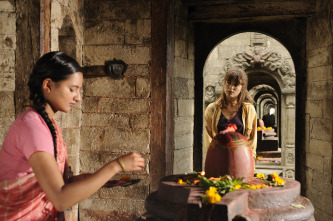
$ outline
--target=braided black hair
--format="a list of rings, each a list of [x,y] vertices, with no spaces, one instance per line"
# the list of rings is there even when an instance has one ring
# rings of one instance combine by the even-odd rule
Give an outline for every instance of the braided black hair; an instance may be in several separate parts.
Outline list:
[[[54,155],[57,160],[57,144],[56,140],[57,136],[54,126],[45,109],[45,104],[46,102],[43,96],[42,90],[42,86],[43,82],[46,78],[50,78],[53,82],[59,82],[67,79],[70,75],[74,73],[79,72],[83,73],[82,67],[77,63],[77,61],[63,52],[55,51],[56,52],[51,52],[44,55],[38,60],[34,66],[32,73],[29,80],[28,84],[30,91],[30,95],[29,99],[33,101],[33,105],[36,110],[42,117],[46,123],[52,135],[54,147]]]

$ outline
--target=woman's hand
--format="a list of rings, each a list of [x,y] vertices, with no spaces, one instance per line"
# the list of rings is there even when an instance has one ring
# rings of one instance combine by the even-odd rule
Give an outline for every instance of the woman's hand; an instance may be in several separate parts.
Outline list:
[[[145,164],[144,159],[140,154],[133,152],[128,154],[127,154],[117,158],[117,161],[121,167],[124,172],[134,171],[138,171],[142,170],[143,167],[144,169]]]

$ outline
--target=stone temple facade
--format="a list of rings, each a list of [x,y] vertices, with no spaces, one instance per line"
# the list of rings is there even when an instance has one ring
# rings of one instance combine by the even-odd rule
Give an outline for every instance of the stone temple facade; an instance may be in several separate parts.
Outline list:
[[[332,21],[333,2],[328,0],[307,0],[255,1],[231,0],[204,1],[198,0],[46,0],[0,0],[0,143],[16,117],[29,103],[27,82],[33,65],[43,53],[53,50],[62,50],[76,58],[86,71],[83,92],[83,101],[68,114],[57,113],[56,119],[61,126],[68,149],[69,164],[75,174],[94,171],[105,163],[124,153],[135,151],[143,154],[147,163],[144,171],[128,175],[142,182],[130,187],[104,188],[66,213],[70,220],[135,220],[145,213],[144,202],[149,193],[157,189],[160,179],[168,175],[202,170],[203,158],[202,141],[203,115],[207,77],[206,67],[210,64],[210,56],[223,58],[212,73],[220,79],[230,63],[244,68],[251,77],[249,85],[257,101],[258,117],[264,116],[268,106],[276,105],[279,142],[281,150],[281,163],[273,168],[262,164],[261,169],[276,169],[288,177],[292,177],[300,182],[302,195],[310,199],[314,206],[316,220],[331,220],[333,216],[332,156],[332,91],[333,42]],[[125,61],[127,68],[123,78],[114,79],[104,73],[104,64],[115,59]],[[213,52],[219,43],[227,43],[232,50]],[[232,40],[242,33],[256,33],[263,34],[244,39]],[[220,90],[219,85],[215,85],[216,93]],[[263,86],[258,80],[266,79]]]

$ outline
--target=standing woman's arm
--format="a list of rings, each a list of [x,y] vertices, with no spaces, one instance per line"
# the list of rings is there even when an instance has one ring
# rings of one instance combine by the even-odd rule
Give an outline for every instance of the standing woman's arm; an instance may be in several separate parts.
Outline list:
[[[116,160],[110,162],[94,173],[82,180],[65,185],[64,180],[53,155],[46,152],[36,152],[29,157],[29,162],[42,189],[54,206],[59,211],[63,211],[72,206],[89,197],[105,184],[109,179],[122,170],[122,168]],[[131,153],[121,157],[122,160],[127,171],[140,171],[144,166],[144,160],[138,153]]]
[[[245,122],[245,131],[246,129],[244,136],[247,138],[250,145],[252,149],[253,155],[255,157],[256,157],[257,139],[257,121],[256,112],[254,106],[251,104],[247,104]]]

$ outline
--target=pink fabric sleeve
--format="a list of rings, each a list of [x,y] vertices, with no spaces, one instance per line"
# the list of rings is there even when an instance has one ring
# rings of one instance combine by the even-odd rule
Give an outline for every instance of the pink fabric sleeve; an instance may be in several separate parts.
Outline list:
[[[16,125],[17,129],[16,137],[18,146],[20,148],[26,159],[29,159],[32,154],[39,151],[54,154],[54,148],[53,139],[50,131],[45,122],[40,115],[34,112],[30,112],[26,118],[21,121]]]
[[[46,124],[40,115],[36,112],[30,109],[20,115],[15,121],[9,130],[5,138],[2,148],[0,152],[0,181],[12,179],[24,176],[28,174],[33,172],[31,167],[28,161],[31,155],[36,152],[46,152],[54,155],[54,148],[53,141],[51,133]]]

